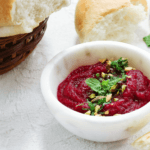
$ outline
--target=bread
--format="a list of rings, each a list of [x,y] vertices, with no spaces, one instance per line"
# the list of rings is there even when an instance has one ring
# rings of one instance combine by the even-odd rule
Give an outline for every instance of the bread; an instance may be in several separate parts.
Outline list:
[[[147,4],[146,0],[94,0],[79,0],[79,1],[76,7],[75,20],[75,26],[81,42],[87,42],[101,40],[108,40],[126,42],[130,41],[134,39],[134,32],[136,29],[137,24],[146,18],[147,12],[148,11]]]
[[[5,37],[19,34],[28,33],[32,32],[34,28],[38,26],[40,22],[42,22],[46,18],[52,13],[58,10],[64,6],[66,6],[69,4],[69,0],[0,0],[0,37]]]
[[[148,133],[139,138],[132,143],[132,146],[139,150],[150,150],[150,132],[148,132]]]

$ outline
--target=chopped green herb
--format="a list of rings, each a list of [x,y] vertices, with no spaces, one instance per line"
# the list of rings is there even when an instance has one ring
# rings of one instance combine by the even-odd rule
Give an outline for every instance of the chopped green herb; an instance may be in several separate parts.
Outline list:
[[[91,115],[94,116],[94,112],[92,112]]]
[[[102,98],[104,99],[100,99],[98,102],[98,105],[101,105],[106,102],[106,98]]]
[[[102,90],[100,90],[99,92],[98,90],[98,95],[102,95],[102,96],[106,95],[106,91]]]
[[[122,75],[122,80],[125,81],[126,81],[127,75],[125,74]]]
[[[109,89],[109,82],[110,80],[109,79],[107,80],[102,81],[101,85],[102,85],[104,91],[110,90]]]
[[[128,66],[128,61],[126,58],[122,58],[122,57],[117,60],[110,62],[112,61],[107,61],[106,63],[110,65],[109,70],[111,66],[111,70],[113,73],[109,74],[103,73],[105,72],[99,73],[97,73],[93,75],[94,78],[89,78],[85,80],[85,82],[91,89],[95,93],[86,93],[90,95],[90,99],[89,100],[88,98],[86,103],[88,104],[89,108],[81,108],[84,110],[88,110],[88,112],[91,112],[90,115],[98,115],[103,114],[108,115],[109,113],[109,111],[104,112],[100,112],[103,110],[104,106],[111,103],[112,101],[112,97],[117,94],[119,94],[119,90],[123,92],[124,91],[126,87],[124,86],[123,85],[121,89],[119,83],[124,83],[124,82],[128,76],[126,75],[125,70]],[[117,98],[113,98],[114,101],[116,101],[119,99]],[[115,74],[114,76],[111,74]],[[98,79],[95,78],[96,76]],[[122,74],[121,75],[117,75],[120,74]],[[112,71],[117,71],[115,72]],[[84,104],[79,104],[82,105]],[[122,77],[120,76],[122,75]]]
[[[112,78],[112,80],[108,79],[109,80],[104,80],[102,83],[102,87],[104,91],[110,91],[111,87],[112,87],[118,83],[121,79],[124,79],[124,77],[122,78],[114,78],[116,77]]]
[[[128,60],[126,59],[122,59],[122,57],[117,60],[111,62],[111,67],[112,67],[121,72],[124,72],[124,68],[128,66]]]
[[[147,36],[143,38],[143,39],[147,46],[150,47],[150,35]]]
[[[93,103],[88,101],[87,104],[88,102],[88,106],[89,106],[91,111],[94,111],[95,109],[95,104],[93,104]]]
[[[105,112],[100,112],[100,114],[105,114]]]
[[[106,96],[106,94],[109,94],[112,87],[118,83],[119,81],[123,81],[126,80],[127,75],[122,75],[122,78],[114,77],[111,78],[111,81],[110,79],[102,81],[102,83],[100,83],[100,81],[96,79],[92,78],[85,79],[87,80],[85,81],[88,86],[94,91],[98,93],[98,95]]]
[[[103,78],[99,78],[99,81],[102,82],[103,80]]]
[[[116,74],[116,72],[111,73],[114,74]]]
[[[96,73],[96,77],[100,77],[100,74],[98,73]]]
[[[109,80],[109,84],[110,90],[112,86],[117,84],[121,79],[125,79],[123,78],[118,78],[120,77],[114,79],[110,81]]]
[[[112,102],[110,101],[106,102],[102,105],[110,104]]]
[[[110,104],[111,102],[112,101],[106,102],[106,98],[105,97],[102,101],[98,101],[98,104],[101,105],[102,105],[99,110],[100,112],[106,104]]]

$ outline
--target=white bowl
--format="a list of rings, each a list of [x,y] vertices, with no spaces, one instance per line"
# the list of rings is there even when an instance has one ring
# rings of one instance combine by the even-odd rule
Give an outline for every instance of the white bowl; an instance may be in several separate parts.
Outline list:
[[[68,49],[63,51],[53,58],[47,65],[43,71],[41,79],[41,87],[43,95],[48,106],[51,112],[61,125],[74,134],[85,139],[94,141],[105,142],[115,141],[127,138],[135,133],[145,126],[150,120],[150,103],[139,109],[130,113],[118,116],[104,117],[100,117],[90,116],[83,114],[79,113],[68,108],[62,104],[57,100],[57,88],[60,83],[67,77],[69,73],[80,66],[87,65],[95,64],[101,58],[106,58],[110,59],[112,58],[117,59],[121,57],[129,58],[129,65],[134,67],[140,70],[150,79],[150,71],[149,67],[150,61],[150,54],[139,48],[134,46],[122,43],[117,42],[105,41],[94,42],[86,43],[74,46]]]

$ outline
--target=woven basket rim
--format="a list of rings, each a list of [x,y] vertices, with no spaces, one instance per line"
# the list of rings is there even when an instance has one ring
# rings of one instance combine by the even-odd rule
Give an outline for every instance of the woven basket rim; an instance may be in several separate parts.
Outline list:
[[[1,38],[0,37],[0,42],[5,40],[5,42],[2,46],[2,44],[0,44],[0,74],[3,74],[14,68],[14,67],[18,65],[23,61],[24,61],[27,56],[32,52],[38,43],[39,43],[43,36],[46,29],[47,23],[48,18],[47,18],[42,22],[41,22],[39,26],[34,29],[33,32],[24,34],[21,34],[9,37]]]

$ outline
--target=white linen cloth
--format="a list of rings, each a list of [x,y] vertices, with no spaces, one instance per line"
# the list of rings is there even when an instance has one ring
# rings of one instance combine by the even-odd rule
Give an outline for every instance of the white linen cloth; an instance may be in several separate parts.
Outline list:
[[[131,143],[140,136],[150,131],[150,124],[149,124],[136,134],[128,139],[117,142],[107,143],[98,143],[85,140],[78,137],[72,134],[62,127],[55,119],[50,112],[46,105],[40,89],[40,79],[42,71],[45,66],[50,59],[58,53],[74,45],[79,44],[78,36],[75,30],[74,23],[74,17],[75,7],[78,0],[72,0],[71,5],[68,7],[64,8],[60,11],[55,13],[50,16],[46,33],[42,40],[32,54],[20,65],[11,71],[5,74],[0,76],[0,150],[133,150]],[[134,44],[150,52],[150,48],[147,48],[146,44],[142,40],[137,39],[137,40]],[[148,34],[147,28],[145,33],[144,31],[140,33],[138,32],[137,34],[142,37]],[[145,27],[143,25],[143,30]]]

